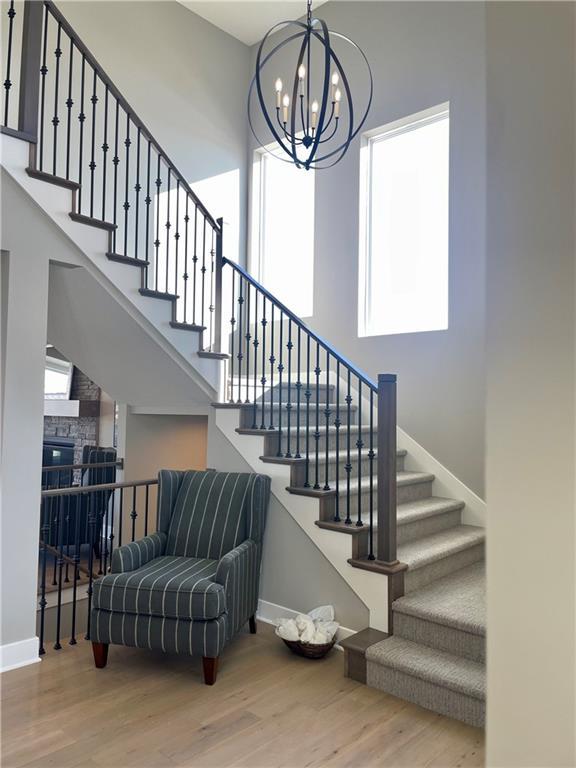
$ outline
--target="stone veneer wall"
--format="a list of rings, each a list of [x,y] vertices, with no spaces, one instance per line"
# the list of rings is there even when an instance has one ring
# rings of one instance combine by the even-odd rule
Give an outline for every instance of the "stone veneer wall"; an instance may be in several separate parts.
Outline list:
[[[73,439],[75,443],[74,462],[81,464],[83,445],[97,445],[99,434],[99,417],[64,417],[44,416],[44,435],[48,437],[61,437]],[[74,366],[71,387],[70,400],[85,400],[100,401],[100,388],[75,366]]]

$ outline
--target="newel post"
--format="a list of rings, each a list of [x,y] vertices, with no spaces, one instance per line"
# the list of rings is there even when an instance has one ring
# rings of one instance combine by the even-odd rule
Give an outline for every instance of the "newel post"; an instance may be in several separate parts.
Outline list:
[[[213,352],[222,353],[222,279],[223,257],[223,218],[218,218],[217,223],[219,228],[216,234],[215,273],[215,282],[214,311],[213,315],[214,329],[213,337],[214,345]]]
[[[43,17],[44,3],[39,0],[28,0],[24,3],[23,18],[21,65],[20,73],[18,130],[36,140],[38,135],[38,115],[40,80]]]
[[[396,436],[397,414],[396,375],[390,374],[379,374],[378,379],[378,436],[377,475],[378,479],[377,508],[378,525],[377,530],[377,560],[394,566],[397,562],[397,493],[396,470]]]

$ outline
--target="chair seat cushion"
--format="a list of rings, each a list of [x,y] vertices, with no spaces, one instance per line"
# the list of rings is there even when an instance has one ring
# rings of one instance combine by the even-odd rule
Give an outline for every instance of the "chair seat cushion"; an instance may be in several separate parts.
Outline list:
[[[107,574],[93,583],[93,608],[116,612],[191,620],[208,620],[216,618],[226,611],[225,588],[212,580],[218,565],[218,560],[170,556],[162,556],[152,560],[138,570],[117,574]]]

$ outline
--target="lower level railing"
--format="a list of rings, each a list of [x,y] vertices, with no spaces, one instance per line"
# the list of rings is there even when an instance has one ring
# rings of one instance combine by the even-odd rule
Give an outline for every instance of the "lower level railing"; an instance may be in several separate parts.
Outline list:
[[[44,655],[48,640],[53,641],[53,649],[60,650],[63,636],[69,636],[69,644],[75,644],[78,633],[89,635],[93,580],[108,570],[114,548],[148,534],[156,526],[150,510],[156,509],[157,478],[145,480],[43,490],[41,505],[38,588],[39,596],[39,653]],[[79,600],[85,605],[87,612],[79,613]]]

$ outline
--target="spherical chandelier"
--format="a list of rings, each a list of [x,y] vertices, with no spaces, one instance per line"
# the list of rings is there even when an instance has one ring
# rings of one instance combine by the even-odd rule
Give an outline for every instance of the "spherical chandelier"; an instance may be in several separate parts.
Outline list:
[[[259,145],[281,159],[307,170],[333,167],[343,157],[366,120],[371,105],[373,90],[372,74],[367,58],[358,45],[342,34],[329,30],[325,21],[312,17],[311,0],[307,0],[307,14],[306,23],[297,20],[279,22],[267,32],[258,48],[255,73],[250,85],[248,97],[248,117],[251,130]],[[360,70],[365,78],[366,87],[361,112],[355,112],[350,81],[334,47],[334,41],[343,43],[360,60]],[[295,56],[291,62],[286,60],[291,47]],[[259,104],[261,116],[257,118],[254,110]],[[274,144],[275,151],[270,149],[270,143]]]

